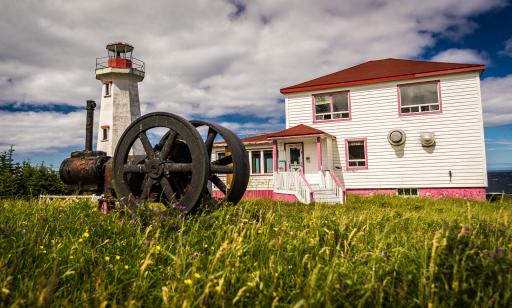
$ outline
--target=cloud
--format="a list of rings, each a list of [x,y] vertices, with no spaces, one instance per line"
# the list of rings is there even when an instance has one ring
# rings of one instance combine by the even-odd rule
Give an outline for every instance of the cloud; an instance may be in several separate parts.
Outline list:
[[[475,50],[471,49],[462,49],[452,48],[443,51],[439,53],[432,57],[432,61],[447,62],[460,63],[483,64],[489,65],[490,61],[489,56],[484,52],[479,52]]]
[[[99,101],[100,84],[94,77],[95,58],[105,56],[105,43],[112,41],[126,41],[135,45],[134,56],[146,61],[146,77],[139,87],[143,113],[159,111],[175,112],[188,118],[207,117],[215,118],[228,114],[254,117],[254,127],[238,127],[242,131],[260,131],[267,128],[257,117],[280,119],[283,114],[279,89],[368,60],[391,57],[404,58],[418,58],[426,48],[434,45],[437,37],[459,38],[475,29],[471,17],[505,5],[506,0],[467,0],[462,6],[458,0],[424,1],[353,0],[343,2],[331,0],[308,1],[276,0],[177,1],[157,0],[147,3],[116,0],[104,1],[71,1],[41,0],[37,1],[5,1],[0,12],[0,102],[40,104],[59,103],[83,106],[87,98]],[[79,145],[84,135],[75,130],[84,119],[73,112],[56,122],[67,129],[58,132],[75,136],[68,139],[47,132],[39,141],[35,139],[43,128],[36,125],[30,130],[31,121],[52,113],[13,115],[2,113],[3,121],[20,121],[28,126],[21,131],[10,130],[10,134],[21,137],[17,140],[2,131],[2,143],[16,141],[19,150],[50,149],[47,142],[58,140]]]
[[[484,117],[484,122],[486,126],[497,126],[512,123],[512,74],[504,77],[489,77],[481,81],[481,86],[483,107]]]
[[[512,57],[512,37],[505,42],[505,46],[503,50],[499,52],[501,53],[499,54],[505,55],[511,57]]]
[[[0,149],[5,149],[13,144],[17,153],[49,153],[56,152],[68,147],[73,146],[83,148],[85,137],[85,111],[65,114],[54,112],[0,112]]]

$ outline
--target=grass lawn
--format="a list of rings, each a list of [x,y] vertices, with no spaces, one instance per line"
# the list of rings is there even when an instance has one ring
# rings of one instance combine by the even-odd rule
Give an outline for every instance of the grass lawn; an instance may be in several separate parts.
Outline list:
[[[236,206],[225,206],[186,217],[145,216],[141,225],[115,211],[107,216],[98,212],[94,204],[85,202],[40,204],[35,201],[0,201],[0,299],[3,305],[33,306],[38,305],[67,306],[245,306],[293,306],[297,307],[324,306],[486,306],[504,307],[512,305],[512,201],[482,203],[451,199],[437,200],[389,197],[353,198],[345,206],[307,205],[262,201],[245,201]]]

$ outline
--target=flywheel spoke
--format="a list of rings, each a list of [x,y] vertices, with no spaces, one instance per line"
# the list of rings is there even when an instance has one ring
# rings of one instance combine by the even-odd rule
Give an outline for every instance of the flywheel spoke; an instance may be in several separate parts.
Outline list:
[[[147,200],[149,196],[151,189],[155,183],[155,180],[148,176],[146,176],[144,180],[142,194],[141,192],[140,199],[143,200]]]
[[[168,173],[175,173],[192,172],[192,164],[190,163],[165,163],[164,166],[164,170]]]
[[[150,142],[145,132],[140,132],[138,136],[139,136],[139,140],[140,139],[145,151],[148,156],[148,157],[153,158],[154,156],[154,152]]]
[[[211,156],[213,145],[215,139],[217,135],[217,132],[211,128],[209,128],[207,137],[205,143],[206,149],[209,156]]]
[[[173,144],[177,136],[177,134],[175,131],[171,130],[166,134],[167,138],[165,139],[165,143],[164,143],[160,154],[160,158],[163,160],[165,160],[169,154],[171,150]]]
[[[225,166],[230,164],[233,163],[233,159],[232,155],[228,155],[218,160],[212,162],[212,165],[220,165]]]
[[[124,172],[127,173],[147,173],[147,171],[144,164],[125,164],[123,168]]]
[[[216,175],[214,174],[210,176],[211,183],[212,182],[225,196],[227,193],[227,188],[223,181]]]
[[[167,178],[166,177],[162,177],[160,181],[160,184],[162,188],[164,193],[169,201],[173,201],[175,199],[175,195],[174,191],[171,186]]]
[[[231,174],[234,172],[234,168],[231,166],[225,166],[212,164],[210,167],[210,169],[212,173],[221,174]]]

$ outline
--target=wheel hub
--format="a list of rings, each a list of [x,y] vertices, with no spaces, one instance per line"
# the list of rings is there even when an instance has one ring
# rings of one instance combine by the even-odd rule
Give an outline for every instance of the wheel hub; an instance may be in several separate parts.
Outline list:
[[[162,160],[158,158],[154,158],[147,161],[146,160],[145,166],[148,173],[151,178],[156,179],[161,178],[164,168]]]

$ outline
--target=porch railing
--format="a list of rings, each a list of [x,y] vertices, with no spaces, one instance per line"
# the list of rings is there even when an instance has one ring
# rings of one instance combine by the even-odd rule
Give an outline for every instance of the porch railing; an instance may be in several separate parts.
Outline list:
[[[296,196],[299,202],[308,204],[313,202],[313,190],[301,172],[293,171],[286,172],[274,172],[273,176],[274,178],[274,191],[278,193],[292,194]]]
[[[346,190],[342,182],[332,170],[325,170],[320,172],[320,186],[325,189],[329,189],[338,197],[341,204],[346,204]]]

